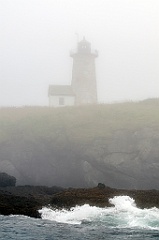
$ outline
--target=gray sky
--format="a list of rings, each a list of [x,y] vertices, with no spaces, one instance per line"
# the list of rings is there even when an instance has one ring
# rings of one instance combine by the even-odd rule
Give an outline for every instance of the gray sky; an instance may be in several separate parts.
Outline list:
[[[49,84],[68,84],[71,82],[72,60],[69,56],[69,51],[75,48],[77,43],[77,35],[80,41],[85,36],[87,40],[91,42],[93,49],[99,50],[99,56],[96,62],[96,70],[98,90],[98,97],[100,102],[109,102],[129,100],[140,100],[152,97],[159,97],[159,0],[0,0],[0,106],[46,105],[48,105],[47,91]]]

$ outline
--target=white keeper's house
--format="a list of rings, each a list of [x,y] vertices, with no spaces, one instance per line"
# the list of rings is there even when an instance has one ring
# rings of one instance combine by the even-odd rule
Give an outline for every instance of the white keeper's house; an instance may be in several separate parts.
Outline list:
[[[60,106],[71,106],[75,105],[75,94],[74,94],[71,86],[67,85],[50,85],[49,88],[49,94],[48,92],[49,98],[49,106],[59,107]]]

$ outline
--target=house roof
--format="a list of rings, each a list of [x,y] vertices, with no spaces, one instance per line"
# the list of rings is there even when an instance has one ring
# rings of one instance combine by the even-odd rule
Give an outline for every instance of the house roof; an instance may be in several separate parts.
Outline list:
[[[71,86],[67,85],[51,85],[49,86],[48,95],[52,95],[56,96],[59,95],[75,96],[75,95],[73,91]]]

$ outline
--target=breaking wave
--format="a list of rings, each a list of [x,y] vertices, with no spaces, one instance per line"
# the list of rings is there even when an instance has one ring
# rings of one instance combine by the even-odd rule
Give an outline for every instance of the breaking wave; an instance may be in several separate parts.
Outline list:
[[[42,219],[44,219],[62,223],[72,224],[76,224],[93,223],[97,225],[99,224],[103,224],[107,227],[112,228],[143,228],[159,230],[159,209],[154,207],[150,209],[141,209],[137,208],[134,200],[128,196],[118,196],[109,199],[109,202],[115,206],[102,208],[87,205],[79,206],[74,207],[69,210],[55,210],[50,208],[44,207],[40,211]]]

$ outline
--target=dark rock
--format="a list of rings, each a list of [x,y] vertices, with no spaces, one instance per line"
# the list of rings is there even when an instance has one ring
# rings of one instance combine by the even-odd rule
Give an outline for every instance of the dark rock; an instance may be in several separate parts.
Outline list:
[[[16,178],[7,174],[8,173],[0,172],[0,187],[15,186],[16,184]]]
[[[54,208],[59,209],[64,208],[69,209],[77,205],[81,205],[88,204],[91,206],[104,207],[108,207],[113,206],[109,203],[109,199],[115,196],[119,196],[126,195],[131,197],[136,201],[137,207],[142,208],[146,208],[159,207],[159,191],[155,190],[135,190],[117,189],[108,187],[103,184],[98,184],[98,186],[94,188],[72,188],[64,189],[56,187],[51,187],[51,188],[40,186],[26,186],[10,187],[0,188],[0,214],[7,215],[13,214],[24,215],[37,218],[41,218],[38,210],[45,206],[51,205]]]
[[[62,192],[55,194],[52,198],[51,203],[52,207],[57,208],[65,208],[69,209],[74,206],[79,205],[88,204],[92,206],[103,207],[110,207],[109,199],[114,197],[116,196],[120,196],[124,195],[132,197],[135,201],[137,205],[137,207],[142,208],[147,208],[158,207],[159,209],[159,191],[153,190],[133,190],[115,189],[107,187],[103,188],[95,187],[97,188],[83,189],[68,189]]]
[[[35,198],[23,197],[11,195],[3,194],[2,196],[0,193],[0,214],[7,215],[13,214],[20,215],[24,215],[37,218],[40,218],[40,215],[37,210],[39,209],[41,205],[40,204]]]
[[[102,189],[105,188],[105,184],[101,183],[98,183],[98,188]]]
[[[40,218],[40,214],[39,214],[38,210],[44,206],[49,204],[53,195],[53,194],[57,193],[63,189],[61,188],[55,187],[47,188],[49,187],[37,186],[18,186],[16,187],[10,187],[0,188],[0,214],[7,215],[13,214],[30,216],[31,217]]]

